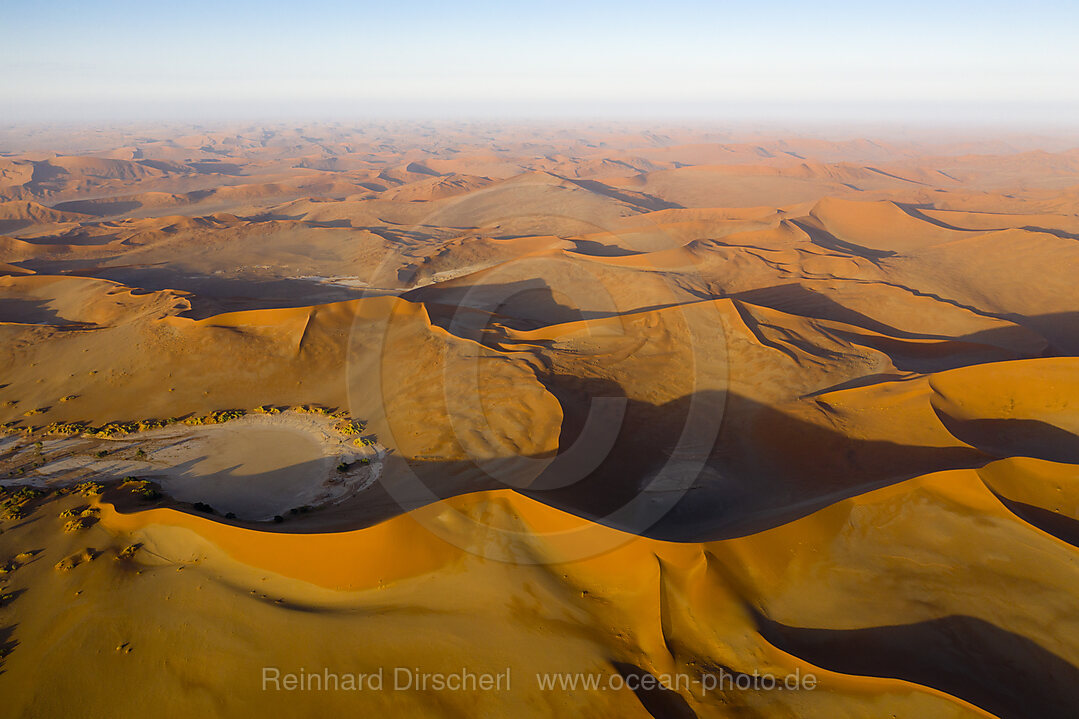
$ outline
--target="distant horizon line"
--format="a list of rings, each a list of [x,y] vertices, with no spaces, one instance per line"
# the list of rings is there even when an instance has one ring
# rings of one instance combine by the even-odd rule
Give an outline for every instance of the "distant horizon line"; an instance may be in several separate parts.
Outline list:
[[[655,123],[744,129],[748,125],[790,129],[837,130],[872,127],[887,129],[948,130],[968,129],[1028,132],[1079,132],[1079,102],[963,101],[956,102],[774,101],[655,101],[615,102],[462,100],[457,102],[413,100],[342,100],[328,99],[293,101],[277,99],[205,99],[196,100],[57,101],[8,101],[1,126],[166,123],[199,124],[237,123],[355,123],[399,121],[412,122],[484,123],[553,125],[578,122]]]

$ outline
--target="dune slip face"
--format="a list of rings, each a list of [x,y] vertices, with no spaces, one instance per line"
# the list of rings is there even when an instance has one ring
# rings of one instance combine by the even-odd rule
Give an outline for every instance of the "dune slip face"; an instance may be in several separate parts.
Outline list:
[[[1032,138],[983,141],[822,139],[627,125],[417,124],[401,122],[359,124],[156,126],[79,133],[68,128],[0,129],[0,716],[143,716],[168,705],[169,716],[862,717],[1074,717],[1079,700],[1079,151]]]

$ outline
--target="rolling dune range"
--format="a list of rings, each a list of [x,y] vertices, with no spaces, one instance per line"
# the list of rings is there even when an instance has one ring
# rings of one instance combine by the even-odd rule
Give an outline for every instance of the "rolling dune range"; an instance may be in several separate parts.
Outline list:
[[[831,141],[598,125],[577,128],[400,125],[206,128],[144,127],[94,133],[44,128],[0,131],[0,484],[5,502],[0,537],[0,674],[5,716],[138,716],[167,701],[173,716],[376,715],[747,717],[1074,717],[1079,659],[1079,150],[1029,137],[987,141]],[[262,667],[369,673],[395,667],[513,673],[509,691],[264,692]],[[715,674],[813,674],[815,688],[543,690],[535,675],[566,671],[632,678]]]

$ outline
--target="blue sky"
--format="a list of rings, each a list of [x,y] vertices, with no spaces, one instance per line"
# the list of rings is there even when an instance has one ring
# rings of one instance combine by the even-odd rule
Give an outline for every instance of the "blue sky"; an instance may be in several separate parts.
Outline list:
[[[286,115],[412,113],[500,113],[669,115],[722,112],[799,117],[894,115],[927,120],[959,115],[1071,120],[1079,117],[1079,2],[940,2],[872,3],[837,0],[818,2],[535,2],[364,2],[300,1],[151,3],[126,1],[78,2],[0,0],[1,45],[0,110],[12,119],[80,115],[279,113]]]

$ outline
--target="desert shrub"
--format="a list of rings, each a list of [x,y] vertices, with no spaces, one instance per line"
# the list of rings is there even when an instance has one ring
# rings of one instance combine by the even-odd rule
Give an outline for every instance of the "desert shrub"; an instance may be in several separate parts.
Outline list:
[[[208,514],[217,514],[213,507],[203,502],[197,502],[192,505],[195,510]]]
[[[108,438],[113,436],[129,434],[138,431],[138,425],[133,423],[121,422],[111,422],[97,429],[92,436],[103,438]]]
[[[236,519],[236,514],[232,512],[229,512],[224,515],[226,519]]]
[[[209,416],[213,423],[222,423],[243,417],[247,413],[243,410],[222,410],[211,413]]]
[[[284,518],[280,515],[275,515],[273,519],[274,524],[275,523],[280,523],[284,521]]]
[[[65,523],[64,527],[64,531],[70,533],[79,531],[87,528],[93,524],[89,517],[84,517],[80,516]]]
[[[71,508],[63,511],[59,513],[58,517],[61,519],[69,519],[78,517],[81,514],[79,509]]]
[[[293,411],[301,413],[311,414],[330,415],[332,410],[317,405],[303,405],[292,407]]]
[[[131,493],[144,499],[152,500],[161,497],[160,493],[149,480],[139,479],[132,477],[125,477],[120,486],[129,490]]]
[[[136,458],[142,459],[146,456],[146,452],[141,448],[140,448],[136,450],[135,454]]]
[[[32,409],[25,412],[23,416],[29,417],[38,415],[42,414],[47,410],[44,408],[35,408],[37,409]]]
[[[73,555],[65,558],[55,564],[54,567],[57,571],[69,571],[79,565],[79,560],[77,556]]]
[[[11,495],[13,499],[21,503],[25,503],[42,497],[46,494],[44,491],[28,487],[21,487]]]
[[[0,508],[0,519],[11,521],[15,521],[24,518],[26,515],[26,511],[22,506],[16,505],[5,505]]]
[[[76,394],[71,394],[60,398],[60,402],[69,402],[76,399],[80,396]]]
[[[361,464],[365,465],[369,465],[370,463],[370,459],[365,457],[366,458],[362,458],[359,460]]]
[[[26,505],[38,498],[45,496],[46,492],[28,487],[22,487],[7,494],[0,506],[0,519],[9,520],[13,521],[24,518],[27,514]]]
[[[348,420],[337,423],[336,427],[337,431],[346,436],[351,436],[358,435],[366,429],[366,423],[361,421],[353,420]]]
[[[84,496],[91,496],[100,495],[104,489],[102,484],[92,481],[86,481],[75,485],[73,490]]]
[[[253,413],[262,414],[269,414],[274,415],[280,413],[280,409],[276,407],[271,406],[267,405],[263,405],[258,407],[254,408]]]
[[[95,452],[95,457],[99,458],[103,458],[107,456],[108,454],[108,450],[103,449]]]
[[[137,430],[141,432],[162,428],[166,426],[166,421],[158,419],[143,419],[138,422],[137,426]]]
[[[66,435],[86,433],[92,431],[91,426],[84,422],[52,422],[44,428],[45,433]]]
[[[340,462],[336,467],[336,471],[343,473],[348,471],[349,465],[345,462]]]
[[[246,412],[243,410],[219,410],[204,416],[193,416],[183,420],[184,424],[195,426],[207,425],[224,423],[245,416]]]
[[[126,560],[133,559],[142,545],[139,543],[129,545],[121,550],[117,554],[116,559],[121,560]]]

